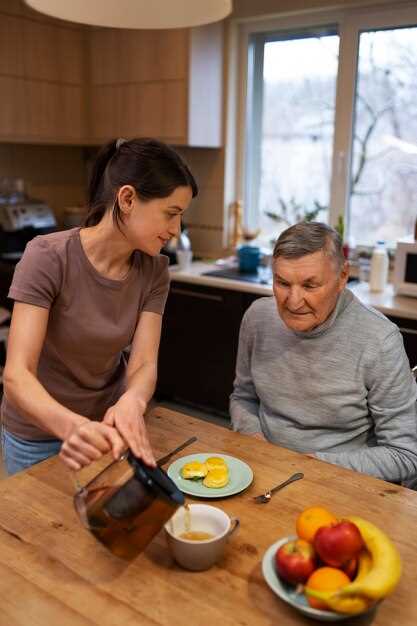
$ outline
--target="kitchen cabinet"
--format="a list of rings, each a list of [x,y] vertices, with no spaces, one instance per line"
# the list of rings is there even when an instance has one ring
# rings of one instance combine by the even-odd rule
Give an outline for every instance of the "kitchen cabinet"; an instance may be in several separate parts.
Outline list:
[[[393,316],[389,316],[389,319],[399,327],[404,341],[404,345],[411,367],[417,366],[417,320],[407,319]]]
[[[159,358],[157,396],[159,400],[169,400],[195,406],[228,417],[229,396],[232,391],[238,343],[239,330],[242,317],[247,308],[258,296],[244,292],[221,289],[176,281],[171,287],[164,316]]]
[[[0,90],[2,95],[0,106],[0,141],[14,142],[78,144],[83,143],[87,135],[86,122],[86,54],[87,50],[86,39],[89,29],[51,20],[33,19],[32,14],[24,11],[20,14],[8,14],[8,6],[2,5],[0,9]]]
[[[222,143],[223,31],[223,24],[217,23],[191,29],[153,30],[133,30],[87,27],[45,17],[28,9],[17,0],[12,3],[0,3],[0,88],[2,96],[0,107],[0,141],[15,142],[96,145],[115,137],[153,136],[172,144],[202,147],[219,147]]]
[[[90,38],[90,64],[91,132],[92,140],[100,143],[116,136],[153,136],[175,145],[218,147],[222,144],[221,127],[223,55],[223,24],[218,23],[191,29],[158,30],[152,31],[108,29],[93,29]]]

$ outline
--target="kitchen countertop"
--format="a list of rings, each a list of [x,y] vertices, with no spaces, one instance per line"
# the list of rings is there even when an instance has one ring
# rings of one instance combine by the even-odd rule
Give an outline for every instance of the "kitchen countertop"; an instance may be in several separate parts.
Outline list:
[[[375,613],[359,619],[346,619],[345,626],[371,624],[375,626],[414,626],[417,622],[417,597],[415,591],[415,557],[417,550],[417,493],[413,491],[294,452],[167,409],[155,407],[147,421],[150,440],[157,456],[166,453],[194,434],[199,438],[184,454],[209,453],[230,454],[248,463],[254,471],[254,482],[247,490],[232,497],[215,500],[211,504],[240,519],[240,528],[230,539],[222,562],[207,571],[193,573],[183,570],[171,560],[163,533],[158,534],[145,551],[129,564],[122,563],[93,538],[77,518],[73,505],[74,486],[69,472],[56,456],[0,483],[0,623],[16,626],[55,624],[62,626],[112,626],[116,624],[150,626],[242,625],[259,626],[303,626],[309,621],[283,602],[269,589],[262,575],[261,562],[266,549],[279,539],[294,534],[296,515],[307,507],[319,504],[330,509],[339,517],[356,514],[380,526],[390,537],[400,552],[404,565],[403,574],[396,591],[382,602]],[[297,471],[302,471],[306,477],[274,496],[267,505],[255,504],[251,498]]]
[[[182,271],[175,265],[170,267],[171,281],[176,282],[181,282],[237,291],[242,291],[267,296],[272,295],[272,286],[225,278],[201,275],[205,272],[221,269],[221,266],[211,263],[197,261],[192,263],[188,270]],[[396,296],[393,291],[393,287],[390,283],[383,293],[373,293],[369,291],[369,283],[361,282],[347,286],[364,304],[372,306],[386,315],[409,319],[417,320],[417,298],[402,296]]]

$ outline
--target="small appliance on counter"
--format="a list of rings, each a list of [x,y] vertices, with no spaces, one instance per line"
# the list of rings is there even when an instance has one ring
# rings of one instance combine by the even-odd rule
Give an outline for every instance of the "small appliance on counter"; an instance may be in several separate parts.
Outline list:
[[[404,239],[397,242],[397,246],[395,256],[395,261],[393,277],[394,294],[400,295],[417,296],[417,241],[410,239]]]
[[[0,261],[16,263],[22,255],[26,245],[35,235],[51,233],[57,229],[57,223],[51,208],[45,202],[29,197],[25,192],[23,179],[3,179],[0,188]]]
[[[181,227],[181,232],[178,237],[174,237],[170,239],[166,245],[161,249],[161,253],[169,257],[169,265],[178,264],[177,251],[191,251],[191,244],[186,227],[183,224]]]

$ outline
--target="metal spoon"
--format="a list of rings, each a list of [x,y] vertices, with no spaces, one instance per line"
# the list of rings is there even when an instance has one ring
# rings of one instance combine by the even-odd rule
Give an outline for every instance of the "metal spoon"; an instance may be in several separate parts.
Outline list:
[[[258,496],[254,497],[255,503],[266,503],[270,501],[272,494],[283,488],[289,484],[298,480],[304,478],[304,474],[300,472],[293,474],[290,478],[262,494]]]

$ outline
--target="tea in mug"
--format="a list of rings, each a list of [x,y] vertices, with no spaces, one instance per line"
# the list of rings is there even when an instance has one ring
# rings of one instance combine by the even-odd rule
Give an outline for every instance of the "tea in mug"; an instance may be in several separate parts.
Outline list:
[[[212,539],[216,536],[212,534],[204,531],[193,531],[189,530],[189,531],[184,532],[179,535],[179,538],[187,540],[196,541],[203,541],[207,540]]]
[[[196,541],[203,541],[214,538],[214,534],[203,531],[195,531],[191,530],[191,514],[190,507],[188,503],[184,504],[185,514],[184,523],[185,531],[178,535],[179,538],[187,540]]]

